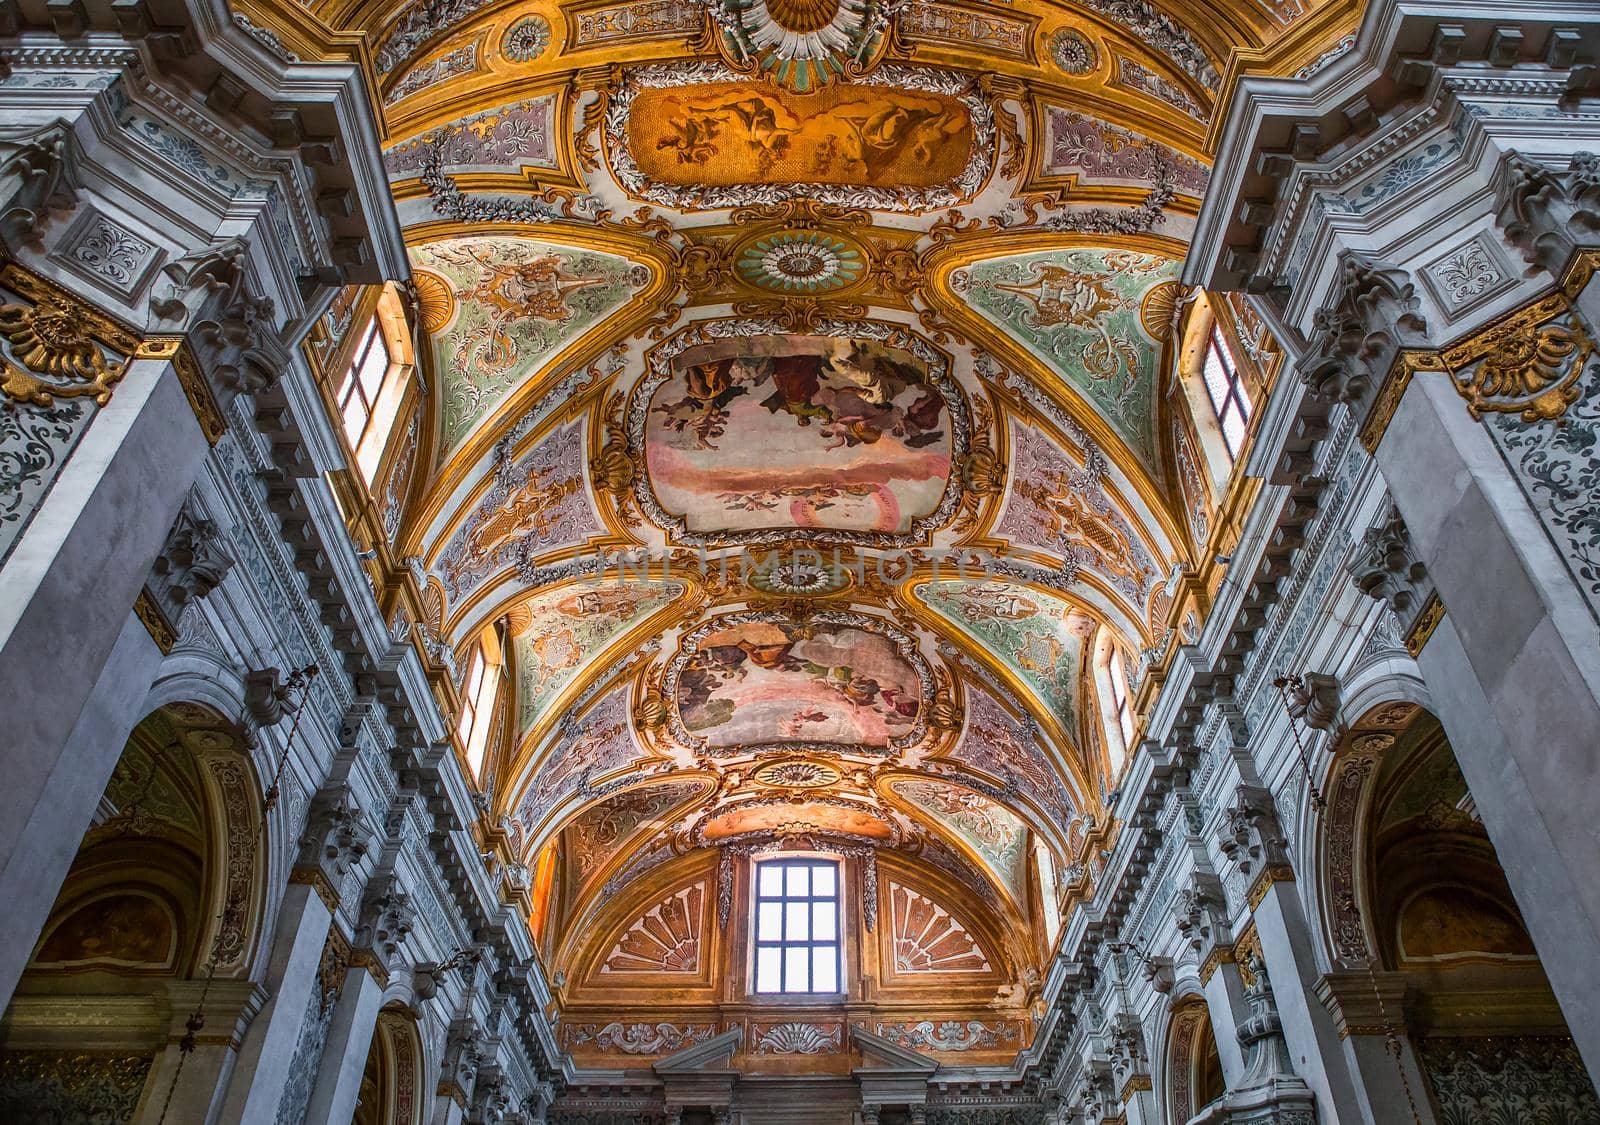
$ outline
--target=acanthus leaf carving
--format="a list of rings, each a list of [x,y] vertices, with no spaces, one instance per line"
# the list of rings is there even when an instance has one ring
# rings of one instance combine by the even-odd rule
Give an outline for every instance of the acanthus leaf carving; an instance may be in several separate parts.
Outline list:
[[[1287,841],[1279,824],[1271,793],[1256,786],[1240,785],[1222,823],[1219,844],[1223,853],[1246,879],[1255,880],[1263,871],[1289,865]]]
[[[1351,578],[1358,590],[1388,606],[1398,620],[1402,637],[1410,638],[1415,627],[1432,605],[1438,604],[1434,588],[1425,566],[1417,557],[1406,525],[1398,510],[1391,505],[1384,517],[1367,531],[1350,567]]]
[[[76,150],[71,125],[63,119],[57,119],[42,126],[0,132],[0,149],[7,150],[0,158],[0,182],[11,180],[13,184],[0,217],[0,240],[14,250],[21,245],[39,249],[42,232],[55,212],[73,210],[77,204]]]
[[[361,807],[348,783],[339,783],[320,790],[313,799],[301,840],[300,866],[320,871],[336,894],[346,874],[367,854],[372,833]]]
[[[191,601],[204,599],[223,582],[235,562],[225,546],[225,538],[215,521],[198,515],[187,505],[180,512],[151,570],[161,580],[161,596],[172,605],[174,618]]]
[[[1574,153],[1569,169],[1559,173],[1513,150],[1505,156],[1495,174],[1495,219],[1509,241],[1520,249],[1528,262],[1559,277],[1579,246],[1600,243],[1600,156],[1587,152]]]
[[[228,391],[254,393],[274,385],[287,358],[273,323],[275,307],[271,298],[254,294],[246,263],[251,249],[247,238],[235,235],[176,259],[164,267],[149,299],[151,332],[188,335],[213,383]]]
[[[1330,302],[1314,315],[1316,334],[1302,377],[1312,395],[1323,401],[1348,403],[1358,414],[1364,414],[1376,395],[1376,390],[1403,349],[1426,346],[1427,323],[1419,311],[1421,303],[1409,274],[1349,250],[1341,256],[1338,279]]]

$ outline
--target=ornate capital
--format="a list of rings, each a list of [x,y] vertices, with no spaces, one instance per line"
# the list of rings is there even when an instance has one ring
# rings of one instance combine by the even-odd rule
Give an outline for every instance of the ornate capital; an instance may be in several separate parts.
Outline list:
[[[488,1065],[480,1070],[472,1094],[472,1108],[467,1119],[471,1125],[506,1125],[513,1108],[509,1079],[498,1066]]]
[[[355,936],[356,944],[373,952],[386,969],[392,967],[415,922],[417,911],[409,895],[396,887],[396,881],[392,876],[380,886],[370,886],[363,898],[361,917]]]
[[[77,207],[76,149],[71,125],[61,118],[47,124],[0,131],[0,186],[0,241],[14,251],[23,245],[39,249],[42,232],[55,212],[69,212]]]
[[[1192,875],[1190,884],[1177,892],[1174,898],[1172,909],[1177,927],[1183,938],[1203,960],[1219,942],[1226,941],[1226,903],[1221,881],[1213,874],[1197,871]]]
[[[164,267],[150,297],[151,332],[165,334],[185,334],[196,358],[220,398],[239,392],[256,393],[273,385],[289,358],[273,324],[274,304],[269,298],[256,295],[248,275],[249,242],[236,235],[179,258]]]
[[[484,1037],[475,1020],[469,1017],[456,1018],[451,1023],[441,1064],[437,1093],[451,1098],[465,1108],[469,1103],[480,1068],[489,1058],[484,1042]]]
[[[1404,349],[1425,346],[1426,322],[1418,311],[1421,303],[1408,273],[1347,250],[1341,257],[1339,278],[1329,304],[1314,315],[1315,336],[1301,376],[1316,399],[1349,404],[1360,418],[1371,407],[1377,389]]]
[[[157,581],[151,585],[173,620],[191,600],[204,599],[224,580],[234,564],[234,559],[225,547],[223,534],[213,520],[198,517],[187,503],[180,512],[152,569]]]
[[[1222,824],[1219,845],[1226,858],[1249,880],[1254,880],[1267,870],[1290,867],[1287,847],[1269,791],[1254,786],[1241,784]]]
[[[1416,556],[1406,525],[1396,509],[1391,505],[1386,516],[1367,531],[1349,568],[1352,580],[1360,592],[1385,603],[1396,616],[1408,649],[1416,656],[1442,616],[1443,610],[1425,566]]]
[[[312,802],[302,839],[299,866],[319,870],[335,888],[339,887],[345,875],[367,853],[371,834],[360,806],[348,784],[342,783],[318,791]]]
[[[1579,247],[1600,244],[1600,156],[1585,152],[1576,153],[1567,171],[1558,172],[1513,150],[1505,154],[1495,174],[1495,219],[1509,241],[1521,250],[1526,260],[1559,278]]]

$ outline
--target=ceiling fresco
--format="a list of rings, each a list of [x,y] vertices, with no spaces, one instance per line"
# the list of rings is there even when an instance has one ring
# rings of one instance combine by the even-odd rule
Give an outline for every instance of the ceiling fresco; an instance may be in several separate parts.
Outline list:
[[[1024,900],[1028,835],[1025,823],[1003,805],[975,791],[936,780],[903,780],[892,783],[893,791],[922,810],[954,833],[964,844],[985,861],[1006,890],[1018,901]]]
[[[914,744],[925,730],[922,709],[928,672],[914,663],[912,643],[864,615],[820,614],[798,624],[773,613],[734,614],[698,628],[684,638],[679,658],[667,669],[666,684],[674,709],[674,728],[686,744],[715,754],[786,747],[845,748],[886,751]]]
[[[454,448],[511,390],[521,385],[558,351],[619,309],[649,281],[649,268],[617,255],[518,238],[468,237],[412,247],[415,280],[423,303],[423,316],[433,341],[433,361],[442,396],[439,422],[442,448]]]
[[[787,336],[746,338],[680,354],[673,377],[656,388],[650,398],[645,449],[650,484],[665,509],[682,518],[688,531],[702,535],[779,528],[827,527],[840,530],[904,533],[937,510],[948,483],[951,465],[951,434],[944,397],[915,357],[867,340]]]
[[[1087,872],[1112,838],[1089,652],[1103,628],[1135,659],[1169,642],[1167,577],[1197,555],[1218,517],[1172,403],[1182,260],[1208,179],[1207,134],[1231,48],[1279,52],[1289,73],[1328,46],[1286,38],[1316,6],[1309,0],[1216,0],[1197,9],[1143,0],[1020,0],[1004,4],[595,0],[557,5],[489,0],[307,0],[311,17],[366,35],[388,177],[410,248],[422,392],[385,527],[419,600],[421,641],[451,706],[472,643],[493,625],[506,642],[501,734],[485,763],[484,820],[529,868],[553,856],[551,969],[572,979],[556,1003],[579,1003],[568,1042],[613,1064],[711,1037],[733,858],[792,848],[848,856],[875,880],[884,985],[954,990],[977,1006],[950,1027],[982,1027],[996,1053],[1027,1046],[1026,974],[1046,969],[1036,847],[1062,872]],[[605,1009],[655,989],[683,1000],[671,1026]],[[938,1057],[972,1048],[916,1029],[901,1010],[874,1025]],[[264,4],[254,22],[298,39]]]

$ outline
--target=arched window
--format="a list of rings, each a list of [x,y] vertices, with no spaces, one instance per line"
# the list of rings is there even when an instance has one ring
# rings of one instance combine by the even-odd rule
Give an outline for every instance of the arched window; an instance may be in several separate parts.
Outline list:
[[[364,481],[372,485],[415,369],[413,349],[404,311],[393,283],[386,286],[372,315],[356,338],[348,363],[334,387],[334,399],[342,427]]]
[[[1110,630],[1104,627],[1100,630],[1095,649],[1094,668],[1096,687],[1100,696],[1103,733],[1107,748],[1109,780],[1113,785],[1121,773],[1133,746],[1136,726],[1126,662],[1120,646]]]
[[[499,690],[503,661],[498,633],[494,627],[486,628],[475,644],[469,657],[462,689],[462,701],[456,729],[458,741],[465,756],[474,781],[481,781],[484,754],[488,744]]]

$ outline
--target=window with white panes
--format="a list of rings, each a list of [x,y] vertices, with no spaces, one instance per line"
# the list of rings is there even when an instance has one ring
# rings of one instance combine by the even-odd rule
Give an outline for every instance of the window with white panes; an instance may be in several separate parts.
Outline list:
[[[755,993],[763,995],[839,994],[842,990],[842,949],[840,919],[840,872],[837,860],[785,858],[757,862],[755,869],[754,967]]]
[[[1252,410],[1240,371],[1218,325],[1212,324],[1202,367],[1203,381],[1217,419],[1230,459],[1237,459],[1245,439]]]
[[[1128,682],[1120,649],[1112,644],[1108,658],[1108,674],[1110,694],[1118,729],[1121,734],[1124,747],[1132,747],[1134,724],[1128,690]]]
[[[338,388],[336,398],[346,435],[352,447],[358,451],[370,443],[378,400],[391,364],[388,348],[384,340],[380,318],[375,316],[370,319],[353,355],[352,360]]]
[[[497,663],[492,663],[482,642],[474,646],[463,685],[461,710],[458,719],[457,736],[465,753],[474,781],[480,778],[499,682],[499,668]]]

